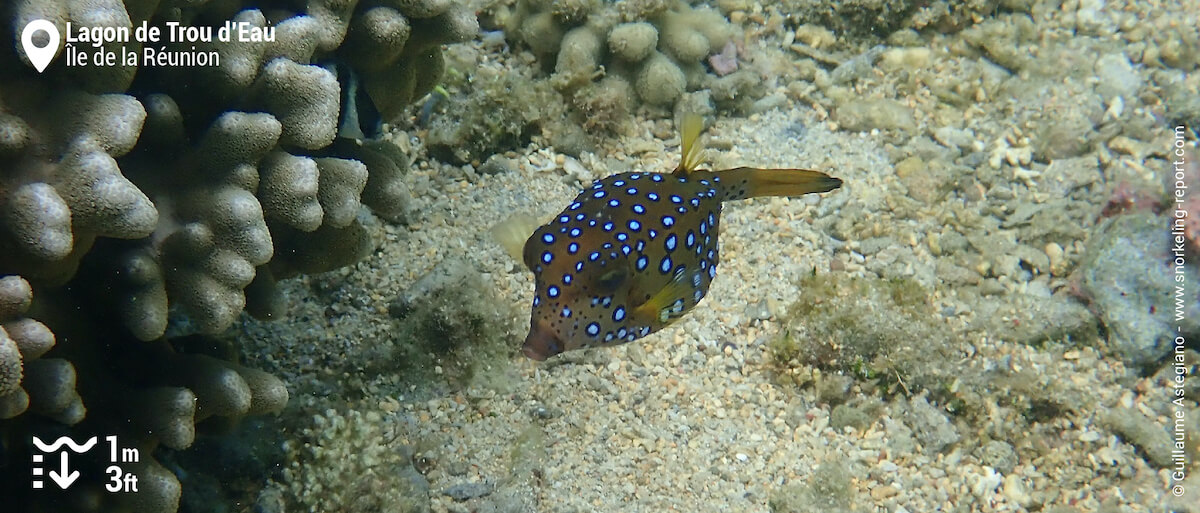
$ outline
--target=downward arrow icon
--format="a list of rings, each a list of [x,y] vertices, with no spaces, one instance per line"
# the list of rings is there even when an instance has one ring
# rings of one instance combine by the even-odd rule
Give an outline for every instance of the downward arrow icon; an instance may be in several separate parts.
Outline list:
[[[66,451],[60,452],[60,471],[58,472],[51,470],[48,474],[53,481],[62,489],[67,489],[80,475],[79,471],[69,471],[68,466],[68,455]]]

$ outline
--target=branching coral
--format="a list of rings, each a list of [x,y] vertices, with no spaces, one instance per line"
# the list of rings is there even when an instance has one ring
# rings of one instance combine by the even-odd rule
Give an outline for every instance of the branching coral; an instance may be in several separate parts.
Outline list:
[[[708,56],[720,53],[734,37],[735,29],[719,12],[708,8],[694,8],[683,3],[656,1],[628,1],[609,5],[596,2],[550,2],[523,0],[507,22],[506,33],[525,44],[545,63],[554,63],[553,83],[566,94],[575,94],[601,76],[617,77],[632,85],[637,99],[644,104],[671,109],[686,91],[707,89],[716,76],[707,72],[704,62]]]
[[[191,446],[198,422],[279,411],[287,400],[286,386],[273,376],[235,363],[237,353],[216,355],[164,337],[169,333],[219,333],[233,324],[243,310],[268,318],[281,312],[274,280],[352,264],[374,246],[359,219],[364,204],[389,221],[405,222],[411,203],[404,176],[409,159],[387,142],[338,138],[342,114],[356,106],[343,96],[343,84],[356,83],[387,121],[436,85],[442,70],[441,44],[471,39],[479,28],[473,12],[462,4],[440,0],[317,0],[266,3],[261,9],[243,9],[243,2],[119,2],[115,0],[53,1],[17,0],[0,8],[8,23],[0,27],[0,68],[9,71],[0,87],[0,419],[37,415],[21,425],[41,425],[42,419],[123,433],[146,452],[160,445],[179,450]],[[164,67],[125,62],[110,66],[67,66],[62,57],[42,73],[34,72],[21,41],[21,28],[34,19],[49,20],[64,34],[68,26],[131,28],[144,23],[165,30],[168,23],[217,29],[230,21],[274,35],[263,40],[162,41],[162,51],[214,53],[214,65]],[[174,511],[181,487],[172,473],[148,458],[137,469],[147,492],[120,507],[136,511]],[[99,52],[141,52],[143,43],[131,41],[74,46],[89,59]]]

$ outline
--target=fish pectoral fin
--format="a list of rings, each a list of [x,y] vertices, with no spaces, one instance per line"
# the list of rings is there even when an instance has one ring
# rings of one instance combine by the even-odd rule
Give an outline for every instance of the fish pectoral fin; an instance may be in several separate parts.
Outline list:
[[[661,323],[665,323],[669,320],[683,315],[686,298],[692,293],[693,287],[684,277],[687,271],[681,267],[666,285],[645,302],[635,307],[633,311],[640,318],[650,317]]]
[[[684,114],[681,123],[681,160],[673,174],[677,176],[686,176],[699,167],[703,147],[699,140],[699,136],[703,128],[703,118],[698,114],[691,112]]]
[[[501,245],[509,255],[517,261],[521,261],[532,270],[532,259],[537,256],[533,254],[536,246],[529,246],[529,240],[541,224],[535,217],[526,213],[516,213],[492,227],[490,233],[494,241]],[[526,250],[527,245],[531,248]]]

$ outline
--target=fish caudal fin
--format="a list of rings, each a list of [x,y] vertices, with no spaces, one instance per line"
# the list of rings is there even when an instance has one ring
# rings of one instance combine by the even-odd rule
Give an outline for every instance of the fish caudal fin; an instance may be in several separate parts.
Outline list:
[[[703,118],[695,113],[685,113],[682,118],[680,130],[681,140],[681,160],[673,174],[677,176],[686,176],[696,169],[700,164],[703,147],[699,141],[699,136],[703,128]]]
[[[720,183],[725,194],[724,201],[767,196],[780,196],[793,197],[811,193],[827,192],[839,188],[842,184],[842,180],[817,171],[801,169],[769,169],[741,167],[713,173],[720,177]]]

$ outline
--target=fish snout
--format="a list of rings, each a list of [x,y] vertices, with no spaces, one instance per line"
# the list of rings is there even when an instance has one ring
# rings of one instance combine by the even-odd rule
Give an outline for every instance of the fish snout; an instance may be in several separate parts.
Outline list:
[[[537,322],[533,322],[529,333],[526,338],[522,348],[522,353],[527,357],[536,361],[543,361],[550,357],[563,352],[564,346],[562,342],[552,329]]]

